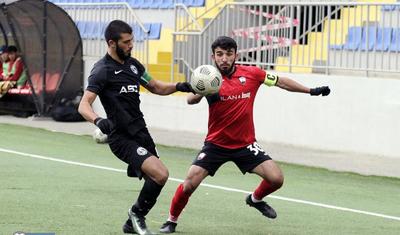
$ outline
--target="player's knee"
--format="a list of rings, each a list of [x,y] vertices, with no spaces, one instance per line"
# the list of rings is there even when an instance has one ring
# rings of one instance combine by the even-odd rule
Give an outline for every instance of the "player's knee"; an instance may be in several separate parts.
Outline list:
[[[160,170],[154,178],[153,180],[158,184],[161,185],[165,185],[166,181],[167,182],[169,175],[168,169],[165,168],[165,169]]]
[[[276,187],[274,188],[279,188],[283,185],[284,181],[284,177],[283,174],[277,174],[274,178],[273,176],[272,184]]]

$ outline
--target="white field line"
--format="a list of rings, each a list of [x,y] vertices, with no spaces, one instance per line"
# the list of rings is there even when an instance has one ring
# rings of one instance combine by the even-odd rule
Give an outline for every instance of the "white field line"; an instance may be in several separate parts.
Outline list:
[[[367,215],[384,218],[387,219],[396,220],[400,221],[400,217],[393,216],[377,213],[359,210],[349,208],[341,207],[320,203],[313,202],[309,201],[290,198],[279,196],[270,195],[267,197],[281,200],[293,202],[315,206],[337,210],[350,212]],[[57,162],[86,167],[125,173],[126,170],[119,169],[90,164],[71,161],[65,160],[33,154],[25,153],[8,149],[0,148],[0,152],[8,153],[23,156],[39,159]],[[244,193],[249,194],[253,192],[243,190],[214,185],[203,183],[202,182],[201,186],[218,189],[226,191]],[[169,180],[179,182],[183,182],[183,179],[171,178],[170,176]]]

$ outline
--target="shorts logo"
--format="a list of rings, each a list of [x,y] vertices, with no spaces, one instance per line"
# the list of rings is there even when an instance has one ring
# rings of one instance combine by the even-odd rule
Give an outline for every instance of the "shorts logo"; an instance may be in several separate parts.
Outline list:
[[[197,158],[197,160],[202,160],[206,155],[206,154],[202,152],[202,153],[199,154]]]
[[[138,74],[138,70],[137,69],[134,65],[130,65],[130,69],[131,69],[133,73]]]
[[[145,149],[146,148],[140,147],[136,149],[138,150],[137,151],[138,155],[143,156],[147,154],[149,152]]]

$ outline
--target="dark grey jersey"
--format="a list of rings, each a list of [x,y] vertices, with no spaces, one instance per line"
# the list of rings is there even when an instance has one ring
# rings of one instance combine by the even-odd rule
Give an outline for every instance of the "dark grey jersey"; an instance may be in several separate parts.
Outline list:
[[[144,79],[142,77],[145,72],[144,66],[137,60],[133,58],[129,58],[122,64],[114,60],[111,56],[107,54],[95,64],[88,79],[88,85],[87,90],[96,93],[99,97],[102,104],[106,112],[107,116],[113,123],[117,132],[126,132],[133,136],[140,130],[146,126],[140,107],[140,93],[139,95],[140,85],[147,85],[148,82]]]

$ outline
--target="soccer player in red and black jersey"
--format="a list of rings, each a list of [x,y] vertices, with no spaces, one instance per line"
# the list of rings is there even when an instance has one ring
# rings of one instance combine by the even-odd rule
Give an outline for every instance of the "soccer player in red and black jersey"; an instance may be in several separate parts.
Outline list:
[[[220,166],[229,161],[234,162],[244,175],[246,172],[258,174],[263,179],[254,192],[246,197],[246,203],[261,212],[264,216],[273,219],[277,216],[276,211],[261,199],[274,192],[282,186],[284,179],[281,169],[265,152],[256,141],[253,119],[253,106],[257,91],[261,85],[274,86],[290,91],[304,93],[316,96],[320,95],[325,96],[329,95],[330,90],[327,86],[310,89],[288,78],[275,76],[257,67],[234,65],[237,58],[237,44],[231,37],[221,36],[212,43],[212,58],[224,78],[219,93],[205,97],[209,105],[208,133],[203,147],[193,162],[183,183],[178,186],[171,203],[168,220],[161,226],[160,233],[171,233],[175,232],[179,215],[188,202],[189,198],[199,185],[208,175],[213,176]],[[204,97],[198,94],[189,94],[187,100],[188,104],[197,104]]]

